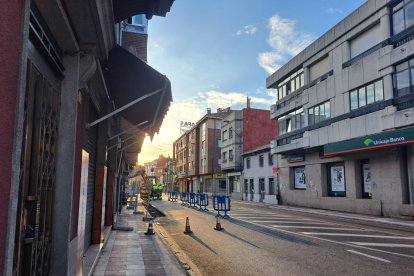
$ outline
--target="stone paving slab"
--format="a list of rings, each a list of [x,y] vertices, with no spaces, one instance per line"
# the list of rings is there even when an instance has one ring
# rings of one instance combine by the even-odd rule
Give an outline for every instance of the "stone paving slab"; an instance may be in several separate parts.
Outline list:
[[[161,276],[174,275],[172,276],[186,275],[185,271],[176,259],[171,251],[165,244],[160,241],[160,237],[157,235],[148,236],[143,234],[147,231],[147,222],[142,221],[143,215],[139,215],[133,214],[133,211],[124,209],[118,219],[118,226],[129,226],[134,228],[134,231],[112,231],[106,245],[101,251],[99,259],[92,275],[100,276],[103,275],[154,275]]]

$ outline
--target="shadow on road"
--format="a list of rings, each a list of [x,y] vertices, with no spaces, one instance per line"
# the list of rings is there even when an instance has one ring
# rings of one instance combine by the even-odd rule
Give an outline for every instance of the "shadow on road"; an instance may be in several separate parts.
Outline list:
[[[224,228],[222,231],[223,233],[232,237],[239,240],[252,246],[257,248],[261,248],[256,245],[250,242],[235,235],[229,232],[227,232]]]
[[[217,255],[217,252],[215,251],[199,238],[192,233],[193,234],[189,234],[190,237],[205,247],[212,252]]]

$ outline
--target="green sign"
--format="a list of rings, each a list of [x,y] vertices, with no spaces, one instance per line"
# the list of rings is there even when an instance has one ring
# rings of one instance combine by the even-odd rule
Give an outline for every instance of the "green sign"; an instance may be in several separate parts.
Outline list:
[[[364,150],[398,145],[403,144],[414,143],[414,128],[408,128],[399,130],[386,132],[369,136],[362,138],[357,138],[341,142],[336,143],[328,144],[324,146],[324,156],[346,153]]]

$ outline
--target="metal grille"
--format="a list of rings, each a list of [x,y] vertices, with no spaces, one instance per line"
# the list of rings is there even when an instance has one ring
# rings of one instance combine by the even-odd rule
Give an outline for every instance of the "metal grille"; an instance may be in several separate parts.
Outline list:
[[[56,145],[58,132],[59,96],[57,89],[51,86],[45,77],[38,71],[36,67],[29,63],[29,75],[27,87],[25,106],[25,139],[23,143],[21,186],[21,190],[18,207],[20,218],[17,222],[16,247],[14,260],[15,262],[14,275],[47,275],[49,270],[51,243],[53,210],[54,201],[55,171]]]

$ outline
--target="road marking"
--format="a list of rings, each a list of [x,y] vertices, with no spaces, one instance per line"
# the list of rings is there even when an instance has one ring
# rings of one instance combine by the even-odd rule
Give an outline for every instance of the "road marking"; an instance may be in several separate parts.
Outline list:
[[[283,220],[279,221],[271,220],[268,221],[264,220],[250,220],[248,221],[255,222],[275,222],[289,224],[322,224],[329,225],[330,223],[319,222],[303,221],[293,221]]]
[[[300,220],[305,221],[312,221],[309,219],[298,219],[291,217],[284,217],[266,216],[252,216],[254,217],[246,216],[232,216],[236,218],[249,219],[264,218],[268,219],[283,220],[290,220],[294,219],[300,221]]]
[[[414,244],[400,244],[382,243],[377,243],[359,242],[349,242],[349,243],[362,246],[382,247],[400,248],[414,248]]]
[[[364,229],[346,228],[342,228],[328,227],[310,226],[304,226],[286,225],[271,225],[271,227],[278,228],[290,228],[307,229],[317,229],[332,230],[336,230],[353,231],[368,231]]]
[[[328,233],[308,232],[300,232],[303,234],[308,235],[327,236],[335,236],[354,237],[363,237],[374,238],[393,239],[399,239],[410,240],[414,240],[414,237],[408,237],[396,236],[376,235],[357,234],[341,233]]]
[[[353,250],[347,250],[348,252],[364,256],[370,258],[381,261],[387,263],[391,263],[391,261],[381,258],[370,255],[360,252]]]

